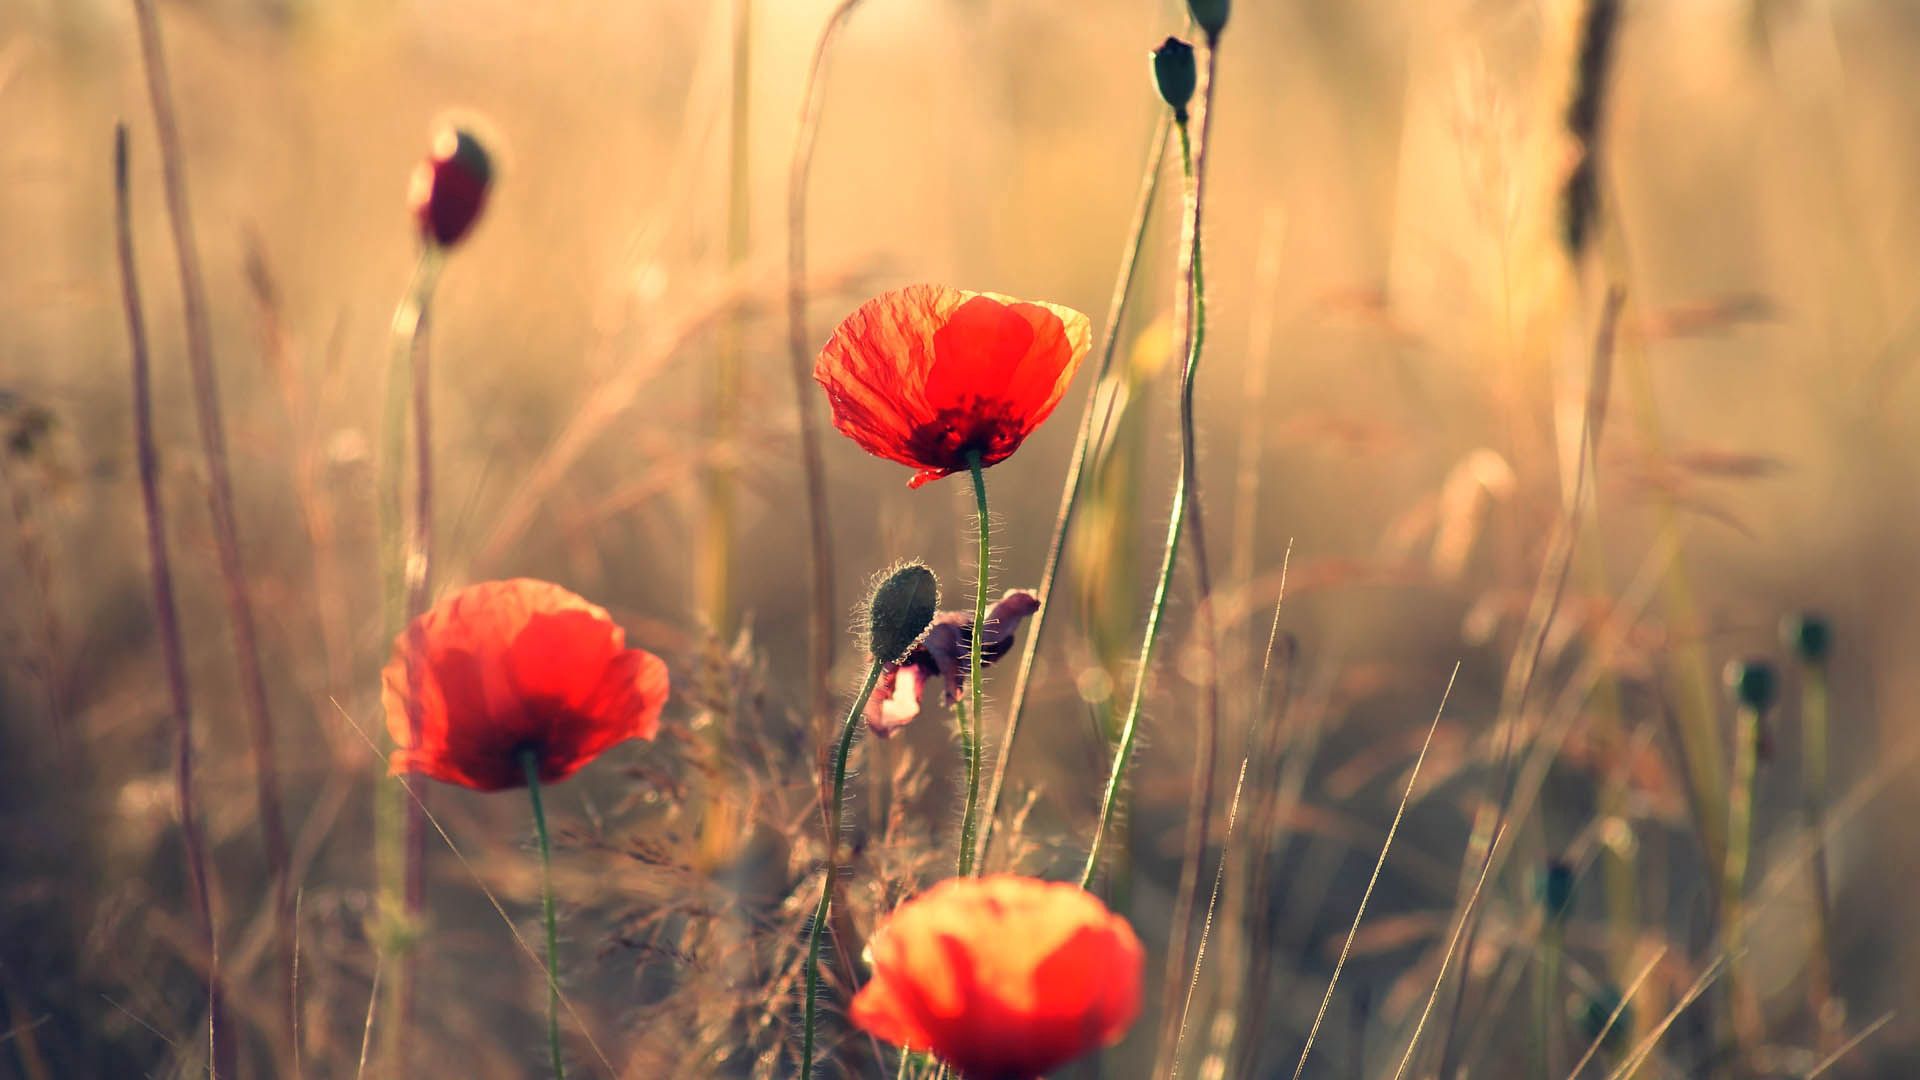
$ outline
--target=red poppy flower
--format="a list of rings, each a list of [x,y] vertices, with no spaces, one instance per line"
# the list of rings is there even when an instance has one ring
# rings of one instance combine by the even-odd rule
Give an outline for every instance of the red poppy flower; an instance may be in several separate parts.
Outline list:
[[[1082,1055],[1122,1038],[1139,1012],[1144,951],[1131,927],[1090,894],[1071,885],[1012,875],[948,879],[898,907],[872,940],[873,977],[852,1000],[853,1023],[877,1038],[910,1049],[931,1051],[969,1080],[1033,1080]]]
[[[491,159],[480,142],[470,132],[454,127],[444,127],[435,135],[429,157],[417,166],[412,178],[409,203],[425,239],[446,248],[459,242],[473,226],[485,205],[492,178]]]
[[[1091,337],[1088,317],[1070,308],[932,285],[916,285],[889,292],[865,303],[842,322],[816,360],[814,376],[827,392],[835,426],[871,453],[918,469],[910,487],[969,468],[969,454],[978,453],[984,467],[1005,460],[1054,409],[1088,351]]]
[[[521,752],[534,752],[543,784],[565,779],[612,745],[632,738],[653,739],[670,684],[664,662],[647,651],[626,648],[624,631],[600,608],[560,586],[528,578],[475,584],[447,596],[398,635],[393,656],[383,672],[383,696],[389,730],[399,747],[389,761],[392,774],[412,772],[486,792],[526,785]]]

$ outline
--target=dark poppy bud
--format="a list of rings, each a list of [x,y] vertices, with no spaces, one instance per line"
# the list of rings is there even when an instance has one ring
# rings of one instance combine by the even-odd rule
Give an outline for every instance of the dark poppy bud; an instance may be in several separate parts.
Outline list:
[[[1823,665],[1831,648],[1831,630],[1828,621],[1817,613],[1808,612],[1785,619],[1782,625],[1782,637],[1784,642],[1805,665],[1812,666]]]
[[[1750,659],[1730,662],[1725,669],[1724,678],[1729,691],[1741,705],[1763,713],[1775,702],[1777,688],[1775,671],[1771,663],[1763,659]]]
[[[1575,876],[1574,866],[1564,860],[1556,858],[1549,859],[1541,871],[1537,885],[1539,899],[1549,919],[1556,921],[1564,919],[1571,905],[1574,890]]]
[[[1205,33],[1210,44],[1221,33],[1228,20],[1231,5],[1230,0],[1188,0],[1188,9],[1193,20]]]
[[[443,247],[451,247],[467,236],[485,206],[492,178],[492,163],[480,141],[469,131],[447,125],[436,132],[429,157],[416,168],[411,182],[410,205],[425,241]]]
[[[1161,97],[1174,111],[1176,120],[1183,123],[1188,119],[1187,107],[1191,101],[1197,87],[1197,68],[1193,46],[1177,38],[1169,37],[1152,54],[1152,62],[1155,79]]]
[[[891,570],[874,590],[869,603],[869,653],[875,661],[890,663],[898,660],[912,648],[933,621],[938,605],[938,585],[934,574],[923,564],[910,562]]]
[[[1586,1041],[1591,1042],[1605,1035],[1605,1046],[1610,1050],[1623,1049],[1628,1034],[1632,1029],[1633,1009],[1616,987],[1601,985],[1580,996],[1574,1009],[1576,1022]]]

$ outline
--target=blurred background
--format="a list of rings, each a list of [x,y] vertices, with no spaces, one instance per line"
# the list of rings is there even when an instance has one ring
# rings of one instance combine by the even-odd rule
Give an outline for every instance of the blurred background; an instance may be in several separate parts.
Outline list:
[[[1450,972],[1423,1046],[1477,1076],[1525,1075],[1537,1014],[1562,1048],[1561,1076],[1643,969],[1649,975],[1585,1076],[1619,1065],[1717,957],[1698,793],[1689,793],[1688,732],[1730,758],[1734,707],[1719,686],[1731,658],[1771,656],[1781,666],[1760,765],[1744,985],[1762,1015],[1757,1075],[1806,1075],[1843,1039],[1894,1013],[1834,1074],[1897,1077],[1920,1069],[1912,884],[1920,701],[1920,5],[1849,0],[1625,0],[1594,158],[1602,207],[1577,256],[1562,239],[1583,4],[1573,0],[1243,1],[1223,35],[1205,233],[1209,348],[1199,375],[1202,474],[1228,707],[1213,844],[1228,853],[1187,1063],[1205,1076],[1290,1076],[1431,716],[1460,666],[1309,1068],[1319,1075],[1389,1075],[1419,1020],[1462,898],[1476,813],[1500,799],[1505,768],[1499,719],[1519,719],[1539,799],[1511,822],[1470,951]],[[488,897],[533,940],[539,908],[524,800],[438,788],[430,806],[461,857],[432,842],[410,1049],[383,1051],[376,794],[385,781],[376,475],[389,326],[417,251],[405,184],[437,120],[469,117],[489,139],[499,174],[485,218],[451,257],[432,313],[439,586],[520,575],[550,578],[609,608],[675,675],[666,728],[552,791],[571,1055],[582,1074],[788,1076],[794,1072],[796,944],[817,887],[804,501],[786,340],[788,174],[809,63],[832,4],[162,0],[298,889],[300,1032],[288,1032],[279,1001],[253,775],[207,509],[159,157],[130,2],[9,0],[0,5],[0,1075],[186,1076],[206,1069],[204,1001],[170,763],[173,732],[153,618],[114,257],[114,124],[130,126],[133,227],[153,344],[163,481],[194,701],[219,940],[245,1075],[538,1075],[544,1008],[538,970]],[[807,220],[811,341],[871,292],[916,280],[1045,299],[1088,311],[1101,331],[1152,131],[1148,49],[1186,25],[1173,0],[867,0],[852,12],[825,68]],[[1066,879],[1078,870],[1128,683],[1177,465],[1176,169],[1166,174],[1106,393],[1118,402],[1084,503],[1009,783],[996,864]],[[1145,1077],[1179,862],[1198,701],[1190,578],[1183,573],[1126,817],[1128,848],[1105,884],[1150,946],[1149,1011],[1123,1046],[1079,1074]],[[852,811],[855,932],[946,871],[958,760],[943,716],[861,750]],[[971,494],[957,480],[909,492],[906,474],[828,430],[825,443],[839,612],[853,612],[869,573],[907,556],[925,559],[967,607],[972,563]],[[1037,584],[1093,362],[1018,458],[986,474],[996,522],[994,588]],[[1809,610],[1831,625],[1830,942],[1820,944],[1801,689],[1781,621]],[[1641,1075],[1696,1076],[1727,1069],[1731,1006],[1718,983],[1658,1042]],[[1608,287],[1624,290],[1589,497],[1574,498],[1592,357]],[[1536,1015],[1533,957],[1546,937],[1536,882],[1552,861],[1574,868],[1563,973]],[[1573,553],[1523,702],[1510,693],[1559,531]],[[839,1068],[881,1076],[894,1058],[838,1021],[828,1027]],[[1287,562],[1281,648],[1268,715],[1254,715],[1264,642]],[[861,673],[844,641],[833,683],[840,702]],[[1221,844],[1230,790],[1247,758],[1238,824]],[[1811,989],[1830,954],[1832,1004]]]

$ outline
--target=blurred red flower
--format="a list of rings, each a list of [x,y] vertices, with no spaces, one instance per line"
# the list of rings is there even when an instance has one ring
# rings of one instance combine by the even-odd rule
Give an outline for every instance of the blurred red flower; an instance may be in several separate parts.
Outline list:
[[[969,453],[979,453],[983,467],[1005,460],[1054,409],[1091,345],[1088,317],[1070,308],[931,285],[913,285],[884,294],[865,303],[842,322],[816,360],[814,376],[827,392],[835,426],[872,454],[917,468],[911,487],[969,468]]]
[[[1139,1012],[1144,951],[1132,928],[1092,895],[1072,885],[1013,875],[947,879],[896,909],[872,939],[873,977],[852,1000],[853,1023],[877,1038],[912,1050],[930,1050],[969,1080],[1033,1080],[1086,1053],[1120,1040]]]
[[[449,594],[397,637],[393,656],[383,672],[383,697],[389,730],[399,748],[390,756],[391,773],[414,772],[477,790],[492,791],[526,785],[520,752],[534,752],[543,784],[565,779],[614,744],[633,738],[653,739],[670,688],[665,662],[644,650],[626,648],[624,631],[603,610],[560,586],[538,580],[516,579],[476,584]]]
[[[477,138],[466,130],[449,126],[436,132],[429,157],[418,165],[412,177],[409,204],[425,239],[444,248],[456,244],[468,233],[484,208],[492,178],[492,166],[489,156]]]

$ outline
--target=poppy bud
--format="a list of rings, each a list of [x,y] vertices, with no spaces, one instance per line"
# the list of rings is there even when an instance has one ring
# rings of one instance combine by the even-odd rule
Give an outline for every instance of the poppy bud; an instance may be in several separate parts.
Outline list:
[[[1808,612],[1784,619],[1781,632],[1784,643],[1793,651],[1804,665],[1817,666],[1824,664],[1831,648],[1831,630],[1826,618],[1816,613]]]
[[[1556,921],[1563,919],[1570,908],[1574,892],[1575,874],[1573,866],[1562,859],[1555,858],[1548,860],[1542,869],[1538,883],[1539,898],[1549,919]]]
[[[934,574],[922,563],[909,562],[889,572],[875,589],[869,603],[869,651],[875,662],[893,662],[906,655],[933,621],[938,605],[938,584]]]
[[[1633,1026],[1633,1009],[1616,987],[1603,984],[1580,996],[1573,1010],[1578,1027],[1588,1043],[1604,1037],[1604,1045],[1611,1050],[1620,1050]]]
[[[492,178],[491,159],[477,138],[467,130],[447,125],[436,132],[429,157],[417,166],[411,181],[410,205],[425,241],[445,248],[455,245],[470,231],[485,205]]]
[[[1205,33],[1210,44],[1222,31],[1228,20],[1231,5],[1230,0],[1188,0],[1188,9],[1194,21]]]
[[[1155,79],[1161,97],[1173,110],[1177,121],[1184,124],[1188,118],[1187,107],[1193,97],[1197,84],[1197,67],[1192,46],[1178,38],[1168,37],[1152,54],[1152,62]]]
[[[1749,659],[1730,662],[1725,669],[1724,678],[1728,689],[1742,706],[1764,713],[1773,703],[1776,696],[1776,676],[1772,664],[1763,659]]]

